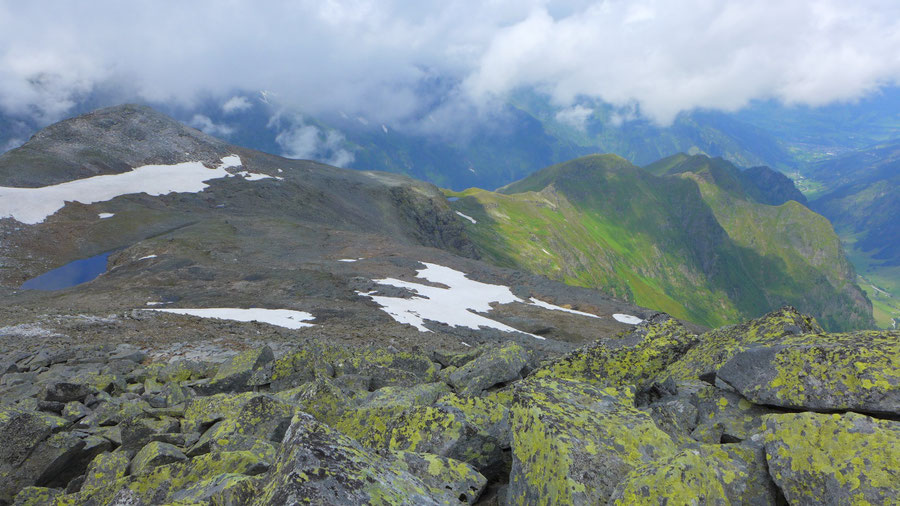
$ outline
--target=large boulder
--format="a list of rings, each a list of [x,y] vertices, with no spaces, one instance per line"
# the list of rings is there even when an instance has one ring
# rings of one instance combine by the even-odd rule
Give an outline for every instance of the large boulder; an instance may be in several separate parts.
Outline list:
[[[363,448],[354,440],[317,421],[308,414],[298,412],[286,434],[274,465],[274,470],[262,485],[261,491],[254,504],[258,505],[310,503],[315,504],[368,504],[435,505],[444,503],[444,496],[436,496],[424,482],[400,466],[392,465],[391,461]]]
[[[486,478],[469,465],[456,460],[427,453],[419,453],[403,451],[389,452],[386,456],[391,461],[393,466],[406,471],[423,481],[433,495],[441,498],[446,504],[472,504],[476,502],[484,489],[487,482]]]
[[[613,386],[634,385],[641,387],[685,354],[697,341],[697,336],[689,331],[677,320],[665,314],[660,313],[636,326],[633,330],[622,334],[613,339],[601,340],[571,353],[536,371],[534,376],[578,380],[597,384]]]
[[[130,473],[133,475],[138,475],[146,473],[156,467],[180,461],[187,460],[187,458],[181,450],[171,444],[154,441],[144,446],[135,456],[130,465]]]
[[[222,494],[267,471],[272,461],[248,451],[210,453],[188,460],[155,467],[142,474],[123,477],[115,481],[111,481],[100,487],[83,487],[80,492],[59,497],[56,503],[91,506],[118,504],[148,505],[153,504],[209,504]]]
[[[845,334],[809,335],[785,339],[782,344],[751,347],[733,356],[717,373],[717,379],[734,388],[753,403],[809,410],[849,410],[874,413],[900,415],[900,331],[862,331]]]
[[[711,379],[717,370],[723,366],[731,357],[753,345],[778,344],[787,337],[811,333],[820,333],[824,331],[813,318],[802,314],[792,307],[788,306],[769,313],[759,318],[736,325],[722,327],[702,334],[696,344],[658,376],[658,382],[670,378],[681,380]]]
[[[583,382],[545,378],[530,378],[517,385],[510,414],[513,438],[512,447],[512,469],[509,482],[508,497],[514,498],[518,504],[603,504],[610,496],[615,486],[633,469],[677,452],[675,445],[669,436],[656,427],[649,415],[635,408],[633,388],[602,388]]]
[[[834,414],[804,413],[771,415],[766,418],[765,446],[770,474],[791,505],[897,504],[900,493],[900,422],[875,419],[856,413]]]
[[[456,369],[449,376],[449,383],[463,394],[473,395],[478,394],[487,389],[496,385],[500,385],[522,378],[522,372],[527,367],[529,360],[528,352],[521,345],[511,342],[499,347],[494,347],[487,350],[479,356]]]
[[[210,382],[201,388],[202,392],[207,394],[250,390],[248,383],[254,372],[274,360],[273,351],[267,345],[261,348],[248,350],[229,359],[219,366],[218,370]]]
[[[621,505],[705,504],[710,505],[746,504],[761,505],[776,504],[777,494],[775,486],[767,472],[765,454],[760,446],[730,445],[699,445],[687,448],[671,456],[667,456],[632,471],[613,491],[610,503]]]

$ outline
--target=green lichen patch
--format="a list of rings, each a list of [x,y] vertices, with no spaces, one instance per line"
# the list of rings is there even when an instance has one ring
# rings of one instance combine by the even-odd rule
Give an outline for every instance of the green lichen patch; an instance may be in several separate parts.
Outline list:
[[[82,486],[82,490],[87,490],[104,487],[120,479],[126,475],[129,465],[129,457],[123,452],[105,452],[96,456],[89,464],[85,473],[85,479]]]
[[[28,486],[17,493],[13,502],[13,506],[46,506],[52,504],[54,499],[62,493],[62,490],[43,487]]]
[[[634,385],[642,386],[664,370],[688,351],[697,342],[697,336],[691,333],[677,320],[666,315],[658,315],[649,321],[639,325],[633,330],[608,341],[600,341],[575,351],[535,372],[535,377],[548,377],[584,381],[601,385],[615,386]]]
[[[459,392],[470,395],[479,394],[483,391],[498,384],[504,384],[514,380],[521,379],[523,370],[529,364],[529,354],[520,344],[510,342],[499,347],[488,348],[476,358],[460,366],[449,375],[449,381]]]
[[[798,505],[829,504],[897,504],[900,497],[900,422],[876,419],[852,412],[841,414],[805,413],[771,415],[766,418],[765,447],[770,474],[789,502]]]
[[[717,373],[718,378],[740,391],[743,396],[756,403],[813,410],[849,410],[900,415],[900,331],[861,331],[844,334],[815,334],[785,339],[782,344],[750,348],[735,355]]]
[[[775,486],[767,475],[764,453],[761,448],[736,445],[698,445],[632,470],[615,489],[609,502],[618,505],[642,505],[693,504],[719,505],[740,504],[775,504],[776,498]]]
[[[615,486],[634,468],[675,452],[675,446],[670,437],[655,426],[649,415],[634,408],[633,390],[629,388],[600,388],[589,383],[545,378],[529,378],[517,385],[511,415],[513,439],[512,450],[513,459],[508,496],[515,504],[586,504],[601,503],[607,499]]]
[[[390,433],[389,448],[393,450],[404,450],[430,453],[455,459],[471,464],[480,470],[486,470],[498,465],[502,462],[501,448],[503,444],[489,434],[480,430],[468,421],[464,413],[453,407],[438,405],[417,407],[403,412],[393,421]]]
[[[157,441],[152,441],[143,447],[135,456],[132,460],[130,467],[130,472],[133,476],[148,472],[156,467],[188,459],[183,452],[174,445]]]
[[[420,479],[429,489],[432,495],[441,499],[448,504],[473,504],[481,494],[487,482],[486,478],[472,467],[464,462],[428,453],[419,453],[403,451],[396,451],[388,454],[387,458],[394,457],[391,465],[406,471]]]
[[[234,418],[244,404],[258,394],[250,392],[245,393],[237,394],[224,393],[208,396],[191,398],[186,405],[182,422],[182,432],[199,432],[205,427],[219,420]]]
[[[678,360],[669,366],[656,379],[660,382],[668,378],[679,380],[696,380],[704,375],[714,373],[726,363],[731,357],[752,345],[776,344],[791,336],[813,333],[820,333],[824,331],[813,318],[802,314],[792,307],[785,307],[741,324],[722,327],[703,334],[699,337],[698,343],[689,350]]]
[[[764,416],[782,411],[771,407],[758,405],[750,402],[738,394],[720,389],[704,383],[692,396],[692,402],[698,409],[697,425],[691,435],[698,441],[709,443],[719,443],[724,438],[732,440],[748,440],[752,435],[762,432],[764,428]]]
[[[261,485],[261,491],[254,504],[259,506],[273,504],[361,504],[384,505],[433,505],[445,503],[439,497],[435,497],[425,483],[407,471],[391,465],[389,461],[373,452],[365,449],[354,440],[327,426],[318,422],[312,416],[298,412],[289,428],[269,479]]]

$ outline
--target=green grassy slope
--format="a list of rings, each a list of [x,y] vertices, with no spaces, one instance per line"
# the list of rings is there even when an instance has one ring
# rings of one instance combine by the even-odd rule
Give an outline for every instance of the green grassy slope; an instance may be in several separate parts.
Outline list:
[[[518,266],[574,285],[598,288],[641,305],[658,309],[701,324],[716,326],[756,316],[783,304],[793,304],[816,315],[830,329],[871,326],[871,306],[853,282],[853,275],[828,221],[794,202],[772,207],[748,199],[738,180],[730,181],[722,171],[688,172],[660,178],[615,155],[595,155],[552,166],[494,192],[474,189],[448,194],[459,198],[452,207],[478,220],[476,224],[467,224],[467,232],[486,257],[501,265]]]

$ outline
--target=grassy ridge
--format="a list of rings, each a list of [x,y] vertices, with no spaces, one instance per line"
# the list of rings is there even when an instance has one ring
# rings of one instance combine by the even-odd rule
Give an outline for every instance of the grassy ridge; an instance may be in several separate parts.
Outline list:
[[[477,189],[446,193],[460,198],[451,205],[479,222],[467,225],[468,234],[488,258],[501,265],[522,267],[574,285],[599,288],[616,296],[705,325],[718,326],[763,313],[782,304],[793,304],[818,316],[827,327],[838,329],[871,326],[871,308],[857,286],[837,239],[827,221],[796,202],[772,207],[748,200],[738,187],[722,190],[710,173],[688,172],[666,177],[655,176],[614,155],[593,155],[550,167],[494,192]]]

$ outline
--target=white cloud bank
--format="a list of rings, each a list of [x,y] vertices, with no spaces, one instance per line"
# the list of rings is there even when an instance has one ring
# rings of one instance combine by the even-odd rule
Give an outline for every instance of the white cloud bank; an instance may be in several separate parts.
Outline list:
[[[777,99],[785,102],[815,105],[858,98],[900,80],[900,4],[894,0],[762,0],[758,1],[658,0],[510,0],[431,3],[406,0],[303,0],[292,2],[134,0],[130,2],[99,0],[85,4],[65,1],[20,2],[0,0],[0,110],[48,122],[58,118],[91,93],[189,104],[199,96],[220,96],[226,113],[240,111],[249,103],[233,90],[263,91],[310,114],[345,111],[349,116],[390,124],[459,102],[466,107],[483,104],[518,87],[532,87],[550,94],[560,108],[572,107],[580,97],[598,98],[620,106],[637,106],[643,114],[665,124],[680,111],[701,107],[735,110],[753,99]]]

